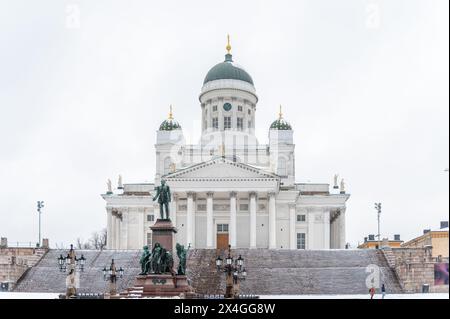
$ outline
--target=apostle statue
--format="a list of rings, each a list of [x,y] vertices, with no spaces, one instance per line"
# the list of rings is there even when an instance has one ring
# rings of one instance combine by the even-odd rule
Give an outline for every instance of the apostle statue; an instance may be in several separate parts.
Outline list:
[[[336,189],[340,188],[338,186],[338,179],[339,175],[337,174],[335,174],[334,177],[334,184],[333,188]]]
[[[118,180],[118,189],[123,189],[122,177],[123,176],[119,175]]]
[[[112,194],[112,184],[110,179],[108,179],[107,182],[107,187],[108,191],[107,192],[108,194]]]
[[[345,194],[345,186],[344,179],[341,179],[340,186],[340,192],[341,194]]]
[[[169,218],[169,202],[171,202],[171,195],[169,186],[167,185],[166,184],[165,180],[161,180],[161,185],[155,188],[156,192],[156,194],[153,199],[153,201],[158,200],[158,202],[160,206],[160,213],[161,219],[165,219],[168,220]],[[165,212],[166,218],[164,218],[164,210]]]

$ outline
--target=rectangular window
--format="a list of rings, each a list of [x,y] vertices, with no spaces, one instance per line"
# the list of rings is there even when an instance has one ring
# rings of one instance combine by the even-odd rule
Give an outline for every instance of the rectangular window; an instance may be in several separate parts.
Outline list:
[[[147,245],[151,250],[152,244],[152,233],[150,232],[148,233],[147,234]]]
[[[154,220],[154,215],[152,214],[148,214],[147,217],[147,221],[149,222],[153,222]]]
[[[306,249],[306,234],[304,233],[297,233],[297,249]]]
[[[224,117],[224,129],[231,129],[231,117]]]
[[[228,231],[228,224],[217,224],[217,232],[220,233],[228,233],[229,229]]]
[[[239,130],[243,130],[243,118],[237,118],[237,129]]]
[[[240,208],[239,206],[240,211],[244,212],[248,211],[248,209],[249,205],[247,204],[240,204]]]
[[[251,115],[251,109],[248,109],[248,114]]]
[[[298,214],[300,215],[297,215],[297,222],[305,222],[306,220],[306,215],[302,214]]]
[[[238,111],[242,112],[243,111],[243,107],[240,105],[238,105]]]
[[[218,127],[218,118],[216,117],[212,119],[212,126],[214,129],[218,129],[219,125]]]
[[[250,120],[248,123],[248,129],[251,129],[252,127],[252,123]]]
[[[214,105],[212,109],[213,109],[213,112],[216,112],[217,110],[217,105]]]

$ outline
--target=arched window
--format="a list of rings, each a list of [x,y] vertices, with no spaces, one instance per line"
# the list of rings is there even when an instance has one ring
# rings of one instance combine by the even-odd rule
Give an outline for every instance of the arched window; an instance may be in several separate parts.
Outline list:
[[[285,158],[281,157],[278,160],[278,175],[283,177],[288,175],[287,172],[287,163]]]

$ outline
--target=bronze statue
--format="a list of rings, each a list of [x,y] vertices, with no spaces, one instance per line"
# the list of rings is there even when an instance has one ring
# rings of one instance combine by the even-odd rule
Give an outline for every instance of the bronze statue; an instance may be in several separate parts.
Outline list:
[[[177,255],[179,259],[179,263],[177,273],[179,275],[185,275],[186,273],[186,265],[187,251],[184,247],[184,246],[177,243],[176,245]]]
[[[153,201],[158,200],[158,202],[160,206],[160,211],[161,219],[169,219],[169,202],[171,202],[171,195],[169,186],[167,186],[165,180],[161,180],[161,185],[156,187],[155,190],[156,190],[156,194],[153,199]],[[166,218],[164,218],[164,209],[166,214]]]
[[[143,249],[144,250],[140,259],[141,271],[140,275],[144,275],[148,273],[150,264],[149,261],[151,257],[151,254],[148,248],[148,246],[144,246]]]
[[[174,265],[172,254],[164,248],[158,243],[155,244],[150,254],[149,250],[147,245],[143,247],[144,251],[140,260],[142,273],[141,271],[140,275],[144,275],[152,273],[156,274],[173,273],[173,263]]]

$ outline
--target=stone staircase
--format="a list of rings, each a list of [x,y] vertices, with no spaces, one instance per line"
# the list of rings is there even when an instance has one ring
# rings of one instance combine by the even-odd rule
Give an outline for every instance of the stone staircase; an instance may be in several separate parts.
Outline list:
[[[103,275],[102,270],[105,266],[109,268],[113,257],[117,267],[121,267],[125,269],[124,277],[117,280],[117,287],[119,292],[133,286],[135,277],[140,271],[139,259],[141,252],[137,250],[129,250],[125,251],[113,250],[105,250],[101,251],[95,250],[75,250],[78,258],[83,254],[86,259],[85,271],[80,273],[80,286],[77,292],[84,293],[100,293],[107,292],[109,288],[109,283],[103,279]],[[14,291],[19,292],[54,292],[65,293],[66,290],[65,281],[67,273],[59,272],[58,259],[59,255],[67,256],[67,250],[49,250],[46,255],[24,274],[15,287]]]
[[[231,252],[236,258],[240,253],[245,261],[245,267],[248,274],[246,280],[241,283],[241,294],[265,295],[314,294],[367,294],[366,279],[370,275],[366,271],[367,265],[377,265],[380,269],[381,282],[385,284],[388,293],[401,293],[402,290],[395,272],[390,268],[383,252],[376,250],[297,250],[293,251],[285,250],[253,249],[236,249]],[[224,293],[225,287],[225,274],[217,272],[215,266],[216,250],[197,249],[189,251],[187,270],[189,280],[197,293],[208,294]]]

